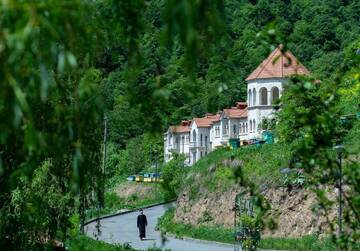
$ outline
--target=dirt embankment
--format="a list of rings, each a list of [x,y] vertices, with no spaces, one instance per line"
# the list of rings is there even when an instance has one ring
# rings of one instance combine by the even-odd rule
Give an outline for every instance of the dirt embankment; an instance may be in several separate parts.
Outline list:
[[[122,198],[129,199],[132,197],[137,196],[135,197],[141,200],[142,199],[147,199],[155,196],[155,186],[151,184],[140,183],[132,182],[125,182],[121,184],[115,189],[115,192],[118,196]]]
[[[294,189],[289,191],[285,188],[272,188],[262,193],[271,206],[270,212],[270,217],[274,218],[279,226],[274,231],[264,230],[263,235],[275,237],[297,237],[317,233],[322,234],[329,231],[329,226],[323,211],[316,208],[316,195],[310,191],[305,189]],[[230,228],[234,227],[234,203],[236,195],[240,192],[240,187],[233,187],[224,192],[205,193],[192,200],[190,198],[190,192],[185,190],[178,198],[178,204],[175,215],[175,220],[182,223],[197,225],[219,225]],[[326,216],[331,220],[336,219],[336,207]],[[329,191],[329,197],[335,199],[335,191]]]

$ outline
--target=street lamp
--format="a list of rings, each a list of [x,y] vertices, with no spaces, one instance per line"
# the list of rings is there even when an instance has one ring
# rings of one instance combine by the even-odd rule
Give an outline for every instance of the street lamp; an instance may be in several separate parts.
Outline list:
[[[336,151],[337,155],[337,161],[339,168],[339,178],[338,185],[339,193],[338,197],[339,201],[338,214],[338,237],[340,237],[342,232],[342,156],[344,152],[344,146],[342,145],[337,145],[332,148]]]
[[[159,150],[155,149],[155,174],[156,172],[155,177],[155,195],[157,199],[158,195],[158,191],[157,187],[158,185],[157,183],[159,182],[158,173],[158,151]]]

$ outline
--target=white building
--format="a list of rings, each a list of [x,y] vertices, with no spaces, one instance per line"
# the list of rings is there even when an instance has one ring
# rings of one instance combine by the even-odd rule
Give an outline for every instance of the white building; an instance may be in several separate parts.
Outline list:
[[[249,127],[248,134],[248,139],[258,138],[261,137],[261,131],[259,127],[264,118],[271,118],[274,110],[273,105],[274,102],[281,97],[284,85],[287,81],[287,77],[298,74],[299,75],[308,75],[309,73],[305,66],[299,63],[295,56],[290,52],[283,53],[281,50],[282,46],[280,45],[247,77],[247,92],[248,114],[248,123]]]
[[[190,126],[190,165],[193,165],[198,160],[212,151],[212,145],[210,139],[210,135],[212,124],[219,121],[219,115],[208,114],[202,118],[194,118],[191,123]]]
[[[181,125],[177,126],[170,126],[167,131],[164,135],[164,158],[165,162],[167,162],[171,160],[173,156],[173,153],[180,154],[185,154],[186,158],[185,162],[186,164],[190,164],[189,145],[190,147],[190,125],[191,121],[182,121]]]
[[[281,51],[282,47],[280,44],[247,78],[247,102],[237,102],[235,106],[219,112],[215,115],[209,114],[202,118],[195,118],[190,121],[183,121],[180,126],[170,126],[164,137],[164,158],[167,163],[172,157],[172,152],[182,153],[187,155],[186,164],[191,165],[195,163],[201,158],[218,147],[229,145],[230,140],[237,140],[243,143],[252,139],[259,139],[263,136],[260,126],[263,120],[273,117],[273,103],[281,97],[284,85],[287,81],[287,77],[294,75],[308,75],[309,73],[305,66],[298,62],[294,55],[289,51],[285,53]]]

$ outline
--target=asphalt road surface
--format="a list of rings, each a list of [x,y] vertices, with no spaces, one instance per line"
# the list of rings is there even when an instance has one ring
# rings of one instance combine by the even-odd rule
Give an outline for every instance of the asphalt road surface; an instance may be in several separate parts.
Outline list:
[[[234,251],[233,245],[216,243],[212,242],[187,239],[178,239],[170,237],[166,237],[166,242],[162,241],[161,233],[155,230],[158,218],[162,216],[168,208],[172,207],[174,204],[164,204],[166,205],[155,206],[144,210],[144,213],[147,217],[148,225],[146,233],[146,239],[143,241],[140,240],[138,230],[136,225],[138,212],[134,212],[103,219],[101,221],[101,231],[102,233],[99,239],[109,243],[122,243],[120,244],[129,243],[134,249],[147,249],[153,247],[157,247],[164,250],[169,249],[173,251]],[[85,231],[88,236],[95,238],[97,232],[96,229],[96,221],[85,226]]]

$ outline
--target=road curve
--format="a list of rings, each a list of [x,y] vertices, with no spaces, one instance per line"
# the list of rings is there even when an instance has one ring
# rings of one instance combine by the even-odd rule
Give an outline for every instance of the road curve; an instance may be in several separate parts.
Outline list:
[[[108,218],[101,220],[101,236],[98,238],[108,243],[122,243],[120,244],[129,243],[134,249],[147,249],[153,247],[157,247],[163,249],[170,249],[173,251],[233,251],[234,249],[233,245],[215,243],[206,241],[183,239],[178,239],[170,237],[167,237],[165,242],[162,246],[162,240],[161,233],[155,230],[158,218],[164,214],[166,210],[174,205],[170,203],[149,208],[144,211],[147,217],[148,223],[146,240],[140,242],[138,235],[138,230],[136,226],[136,221],[138,212],[133,212]],[[96,232],[96,222],[92,222],[85,226],[85,231],[88,236],[95,238]]]

